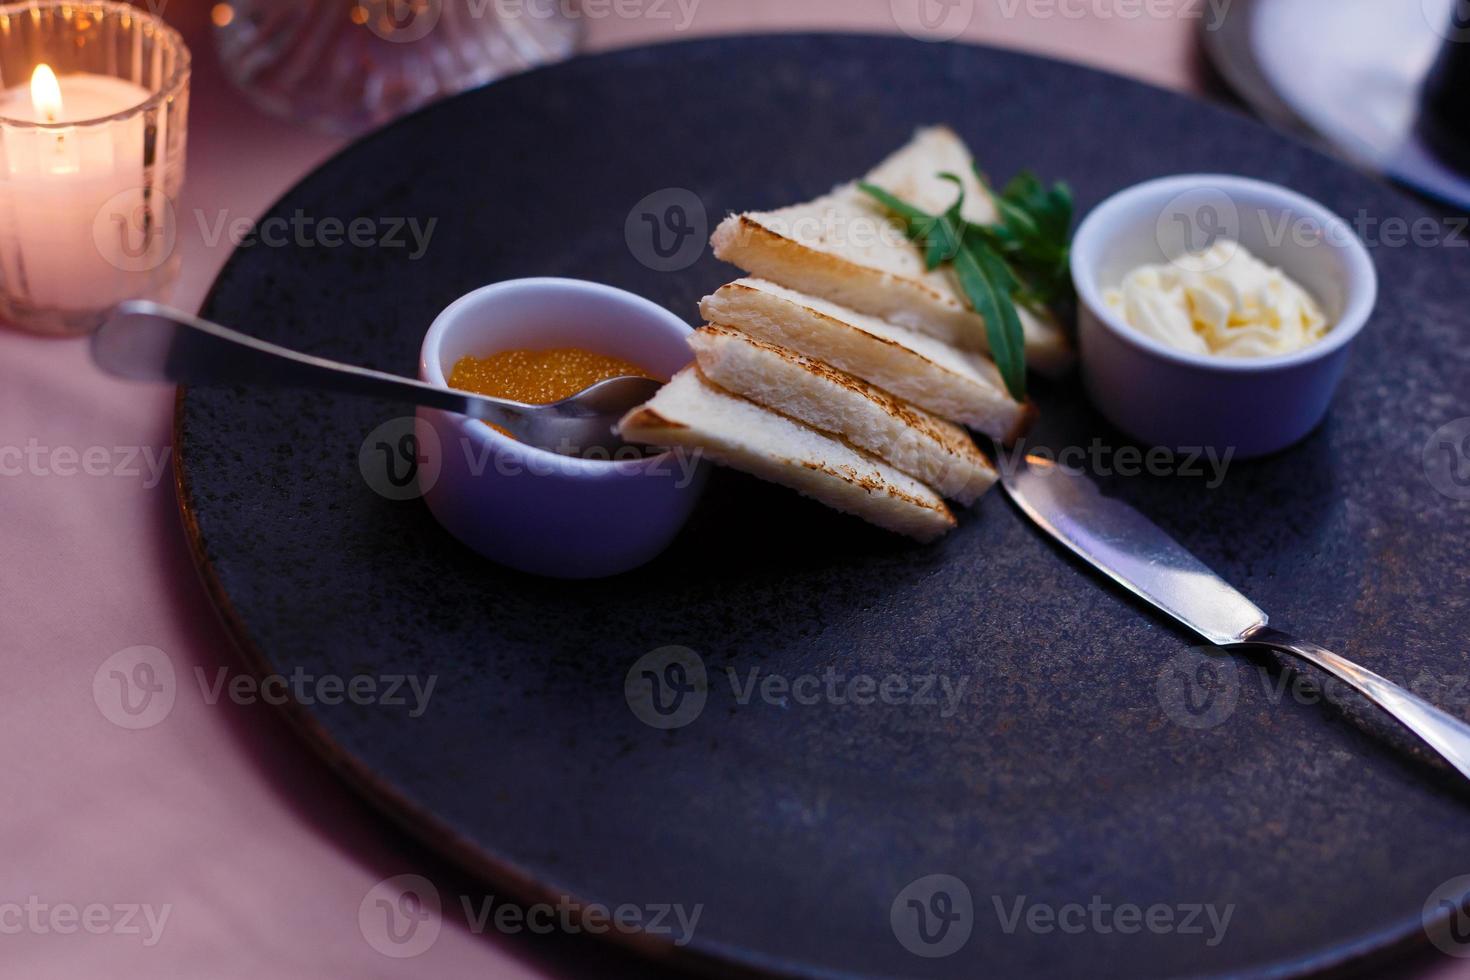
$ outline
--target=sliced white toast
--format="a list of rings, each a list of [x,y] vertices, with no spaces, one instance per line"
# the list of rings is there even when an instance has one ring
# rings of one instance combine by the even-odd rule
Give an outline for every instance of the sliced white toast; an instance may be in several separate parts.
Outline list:
[[[899,225],[853,182],[809,203],[767,212],[750,212],[726,218],[711,237],[716,256],[751,274],[927,334],[961,348],[985,352],[989,348],[983,319],[969,308],[949,268],[926,271],[920,249],[905,238]],[[943,212],[953,200],[957,189],[938,174],[951,172],[963,180],[967,194],[963,215],[974,223],[996,221],[995,207],[973,172],[973,159],[962,141],[947,127],[922,128],[911,143],[878,166],[865,179],[930,212]],[[1070,344],[1056,319],[1018,307],[1025,333],[1028,364],[1045,373],[1058,374],[1073,362]]]
[[[932,490],[906,474],[835,439],[712,385],[693,366],[683,369],[647,403],[629,413],[618,426],[619,434],[628,441],[664,447],[702,451],[707,458],[797,491],[839,511],[855,515],[881,527],[924,541],[936,540],[957,524],[947,506]]]
[[[1007,445],[1024,434],[1037,415],[1032,403],[1020,404],[1011,399],[993,362],[982,355],[961,350],[923,334],[763,280],[747,278],[730,283],[702,301],[701,312],[708,322],[733,326],[753,337],[828,363],[926,411],[962,423]]]
[[[998,475],[962,427],[936,417],[830,365],[746,335],[730,327],[709,325],[694,332],[689,338],[701,375],[721,388],[840,439],[888,463],[938,491],[943,496],[969,505],[993,486]]]

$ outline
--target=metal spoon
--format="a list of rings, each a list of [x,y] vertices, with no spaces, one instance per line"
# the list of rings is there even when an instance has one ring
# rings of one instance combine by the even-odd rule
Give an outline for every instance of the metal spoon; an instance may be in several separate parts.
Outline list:
[[[560,402],[547,405],[529,405],[436,386],[390,374],[327,360],[261,341],[209,321],[149,301],[130,301],[119,304],[92,338],[92,360],[106,372],[128,379],[194,385],[265,385],[317,389],[402,401],[464,415],[503,427],[522,443],[572,456],[591,449],[614,450],[625,444],[613,434],[613,425],[623,414],[650,399],[662,383],[646,378],[624,377],[602,381]]]

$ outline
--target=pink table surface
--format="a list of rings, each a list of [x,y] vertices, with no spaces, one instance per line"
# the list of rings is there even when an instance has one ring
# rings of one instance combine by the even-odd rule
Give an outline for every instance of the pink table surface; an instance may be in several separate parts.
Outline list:
[[[184,542],[167,472],[173,392],[114,383],[91,369],[82,340],[46,340],[0,329],[0,622],[8,674],[4,688],[6,757],[0,777],[0,975],[33,977],[481,977],[640,973],[641,964],[592,940],[473,933],[457,910],[459,896],[485,897],[485,887],[464,878],[392,827],[301,748],[269,706],[207,701],[196,672],[242,672],[195,576]],[[252,218],[341,143],[260,115],[221,79],[207,29],[208,3],[173,0],[163,12],[188,35],[195,55],[189,168],[180,241],[184,270],[174,300],[196,309],[229,249],[205,239],[218,216]],[[985,1],[963,36],[1084,61],[1175,88],[1198,91],[1204,78],[1193,51],[1194,19],[1105,16],[1107,5],[1061,5],[1095,12],[1077,19],[1041,6]],[[893,32],[896,24],[890,0],[702,0],[682,33],[676,19],[588,17],[586,48],[596,49],[706,33],[821,28]],[[433,879],[447,905],[444,928],[428,950],[409,960],[377,952],[358,925],[358,906],[376,882],[405,872]],[[163,721],[138,731],[119,727],[105,659],[135,645],[158,648],[176,673],[176,701]],[[1426,965],[1436,975],[1466,975],[1446,960]],[[91,932],[71,916],[90,916]]]

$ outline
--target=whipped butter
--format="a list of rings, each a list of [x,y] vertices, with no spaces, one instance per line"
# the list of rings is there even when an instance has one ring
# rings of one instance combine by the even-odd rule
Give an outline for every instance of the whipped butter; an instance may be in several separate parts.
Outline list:
[[[1220,239],[1202,252],[1188,253],[1165,265],[1145,265],[1131,271],[1118,287],[1104,292],[1104,302],[1137,331],[1173,348],[1195,354],[1245,358],[1276,356],[1300,350],[1322,339],[1330,326],[1315,298],[1283,272],[1262,262],[1234,240]]]

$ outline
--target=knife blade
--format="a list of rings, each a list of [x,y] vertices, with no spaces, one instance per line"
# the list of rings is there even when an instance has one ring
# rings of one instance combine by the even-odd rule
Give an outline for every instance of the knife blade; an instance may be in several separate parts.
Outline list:
[[[1268,624],[1267,615],[1145,516],[1122,501],[1104,496],[1095,482],[1085,474],[1040,457],[1030,456],[1002,462],[1002,482],[1013,502],[1039,526],[1095,568],[1218,646],[1236,644]]]
[[[1035,456],[1001,461],[1002,482],[1015,504],[1041,528],[1108,577],[1189,627],[1214,645],[1264,647],[1292,656],[1346,682],[1424,741],[1463,775],[1470,779],[1470,724],[1352,661],[1318,645],[1268,626],[1267,615],[1138,511],[1117,499],[1105,497],[1089,476]]]

